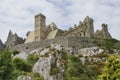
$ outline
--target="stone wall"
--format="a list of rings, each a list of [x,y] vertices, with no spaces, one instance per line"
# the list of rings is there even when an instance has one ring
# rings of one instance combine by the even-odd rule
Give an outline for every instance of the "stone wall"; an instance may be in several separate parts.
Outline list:
[[[53,39],[48,39],[40,41],[33,42],[24,44],[22,44],[8,48],[11,50],[26,51],[31,51],[37,48],[43,48],[49,46],[51,44],[56,44],[54,43],[60,44],[66,48],[76,48],[74,49],[78,50],[82,48],[88,47],[97,46],[95,42],[95,39],[94,38],[82,37],[77,37],[70,36],[66,37],[60,37]],[[101,45],[102,43],[101,44],[102,41],[97,40],[97,43],[101,42],[100,43]]]
[[[33,50],[37,48],[43,48],[49,46],[51,44],[55,44],[55,43],[63,45],[64,47],[68,47],[67,44],[68,46],[68,42],[67,38],[61,37],[54,39],[50,39],[39,41],[29,43],[17,45],[9,48],[11,50],[25,51],[29,51]]]
[[[96,44],[94,42],[94,38],[84,37],[68,37],[68,47],[73,47],[78,50],[78,49],[86,47],[96,46]]]

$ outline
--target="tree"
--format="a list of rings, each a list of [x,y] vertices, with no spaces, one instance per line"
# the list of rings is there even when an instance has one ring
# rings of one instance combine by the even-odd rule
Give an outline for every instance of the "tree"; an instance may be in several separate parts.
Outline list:
[[[5,49],[0,55],[0,80],[8,80],[8,77],[9,79],[12,75],[13,70],[14,72],[14,69],[11,63],[12,58],[11,57],[11,53],[7,50],[9,49]]]
[[[103,70],[102,75],[99,76],[99,80],[120,80],[120,55],[111,55],[106,62],[106,64]]]

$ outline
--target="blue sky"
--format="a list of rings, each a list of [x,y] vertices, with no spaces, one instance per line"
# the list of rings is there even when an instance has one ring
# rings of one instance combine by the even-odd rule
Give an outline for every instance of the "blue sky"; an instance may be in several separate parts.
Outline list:
[[[55,22],[60,29],[67,29],[71,26],[72,28],[74,24],[78,24],[80,20],[81,22],[86,16],[90,16],[94,20],[94,24],[95,30],[100,29],[101,29],[101,24],[104,23],[108,24],[109,32],[111,33],[112,37],[120,40],[120,4],[120,0],[0,0],[0,37],[4,43],[6,41],[7,35],[10,29],[11,30],[17,33],[18,35],[22,37],[26,37],[26,33],[29,31],[32,31],[34,28],[34,15],[38,14],[39,13],[43,13],[46,17],[46,24],[50,24],[53,20]]]

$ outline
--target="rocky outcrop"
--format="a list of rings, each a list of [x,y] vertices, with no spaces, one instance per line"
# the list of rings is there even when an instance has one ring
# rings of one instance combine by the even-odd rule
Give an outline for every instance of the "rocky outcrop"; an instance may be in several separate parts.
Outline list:
[[[17,80],[31,80],[33,79],[29,76],[22,75],[18,77]]]
[[[13,58],[17,57],[21,58],[25,60],[26,60],[29,54],[36,54],[40,56],[39,60],[35,63],[33,67],[32,72],[36,72],[40,74],[40,75],[44,77],[44,80],[64,80],[63,76],[64,72],[64,67],[65,69],[64,63],[62,61],[62,56],[61,56],[63,53],[63,49],[64,51],[63,47],[60,46],[62,45],[55,44],[51,44],[51,45],[45,48],[37,48],[33,50],[28,52],[29,51],[24,51],[23,53],[23,51],[18,54],[12,57],[15,57]],[[22,77],[22,75],[18,77],[17,80],[32,80],[31,76],[27,76],[23,75]]]
[[[105,50],[98,47],[90,47],[88,48],[79,49],[78,52],[78,56],[81,55],[83,56],[79,59],[81,60],[83,64],[87,64],[85,63],[89,64],[87,63],[91,64],[99,62],[102,62],[106,60],[108,56],[108,52]]]
[[[59,44],[52,44],[48,46],[47,46],[44,48],[40,48],[40,47],[35,49],[28,52],[26,51],[27,52],[22,52],[13,57],[19,57],[25,60],[26,60],[27,56],[30,54],[35,54],[39,55],[39,60],[37,60],[37,61],[33,66],[32,70],[33,74],[35,72],[39,73],[43,78],[44,76],[44,80],[62,80],[66,79],[64,77],[65,69],[66,71],[65,65],[66,63],[69,64],[69,56],[75,56],[79,58],[83,65],[85,64],[86,65],[92,65],[98,63],[100,63],[106,61],[106,60],[108,56],[108,55],[105,49],[98,47],[94,47],[96,46],[90,47],[80,48],[78,51],[78,53],[75,52],[74,47],[68,48],[64,47]],[[30,80],[32,79],[31,76],[20,76],[19,75],[18,80],[22,79],[23,80],[27,79]],[[67,55],[64,55],[65,54]],[[66,56],[68,57],[65,57]],[[67,59],[64,59],[65,58]]]
[[[36,63],[33,68],[33,71],[36,72],[40,73],[44,78],[46,80],[63,80],[64,66],[61,62],[60,59],[61,61],[61,56],[60,55],[62,54],[61,50],[62,52],[62,48],[58,45],[54,45],[56,44],[53,45],[49,48],[44,49],[40,54],[41,57],[40,58]]]

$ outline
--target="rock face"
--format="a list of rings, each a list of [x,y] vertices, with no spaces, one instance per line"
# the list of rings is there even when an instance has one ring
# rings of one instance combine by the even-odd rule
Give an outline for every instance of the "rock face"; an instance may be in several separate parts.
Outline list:
[[[26,76],[22,75],[18,77],[17,80],[31,80],[33,79],[29,76]]]
[[[36,63],[33,68],[33,72],[37,72],[41,74],[44,78],[46,80],[63,80],[64,66],[61,62],[61,60],[60,62],[61,58],[60,54],[63,54],[61,52],[62,48],[58,45],[54,45],[56,44],[53,45],[49,48],[44,49],[40,54],[41,57],[40,58]]]
[[[85,48],[78,50],[78,53],[83,55],[84,56],[91,56],[102,53],[103,52],[105,51],[103,49],[99,49],[99,47],[91,47],[89,48]]]
[[[2,41],[1,40],[0,38],[0,51],[4,49],[4,45]]]
[[[108,54],[106,54],[107,51],[98,47],[88,47],[90,48],[86,48],[80,49],[78,51],[78,55],[82,55],[81,60],[83,64],[86,64],[86,62],[89,63],[87,62],[91,63],[98,62],[102,62],[106,60],[108,56]]]
[[[78,54],[76,54],[75,50],[74,52],[74,48],[66,48],[58,44],[52,44],[50,45],[45,48],[37,48],[28,52],[22,52],[16,55],[15,57],[19,57],[25,60],[29,54],[36,54],[40,56],[39,59],[34,65],[32,69],[32,72],[36,72],[40,74],[43,78],[44,76],[44,80],[62,80],[66,79],[64,78],[65,66],[66,62],[70,63],[69,62],[69,58],[68,60],[69,55],[72,55],[79,56],[79,57],[83,64],[88,64],[90,65],[94,63],[101,62],[105,61],[108,56],[109,55],[104,53],[106,53],[105,50],[98,47],[96,47],[82,48],[78,50]],[[30,76],[19,76],[17,80],[32,80],[32,77]],[[63,54],[67,53],[66,54],[66,55]],[[68,55],[67,56],[67,57],[64,56]]]

